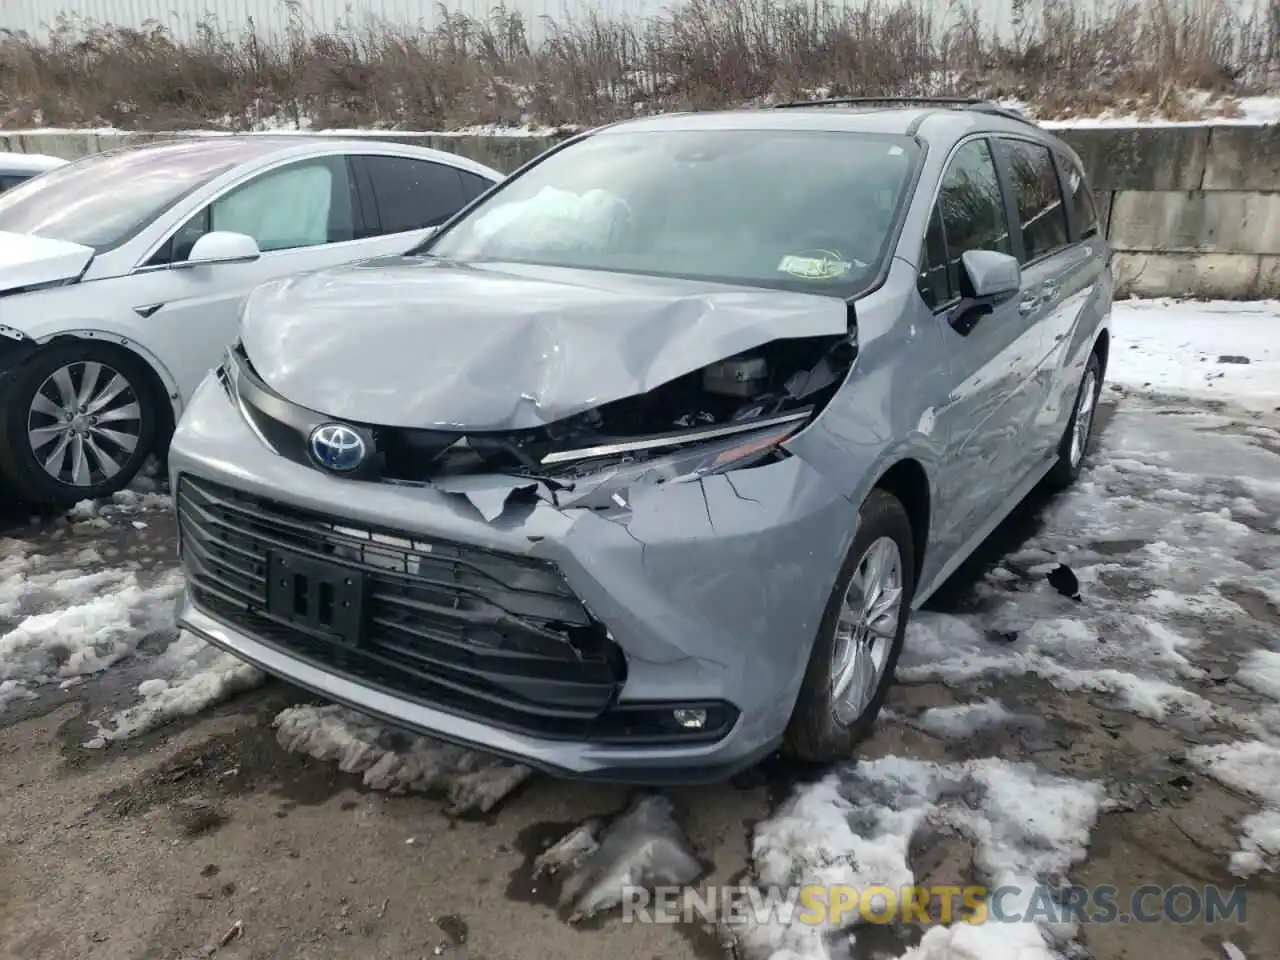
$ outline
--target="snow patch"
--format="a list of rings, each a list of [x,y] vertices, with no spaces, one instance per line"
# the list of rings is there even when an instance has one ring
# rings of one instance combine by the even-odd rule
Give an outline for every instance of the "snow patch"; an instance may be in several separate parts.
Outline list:
[[[1202,643],[1206,626],[1256,648],[1273,629],[1241,605],[1242,590],[1270,598],[1280,592],[1280,536],[1233,520],[1232,508],[1245,501],[1264,518],[1280,514],[1280,484],[1275,482],[1276,454],[1237,432],[1233,419],[1195,409],[1176,410],[1181,416],[1157,416],[1169,407],[1150,408],[1135,396],[1117,407],[1077,483],[1045,507],[1041,530],[978,584],[956,613],[918,612],[911,621],[897,677],[904,683],[939,681],[958,689],[994,677],[1037,676],[1064,691],[1088,691],[1157,723],[1176,718],[1195,724],[1241,719],[1205,697],[1207,671],[1197,660],[1218,650]],[[1265,692],[1276,679],[1276,654],[1261,652],[1245,655],[1239,680]],[[1064,597],[1048,584],[1047,574],[1060,563],[1070,565],[1080,584],[1080,602]],[[1125,350],[1118,332],[1112,356]],[[1279,320],[1272,338],[1280,341]]]
[[[903,683],[938,681],[960,687],[972,681],[994,677],[1036,675],[1065,691],[1085,691],[1112,695],[1119,706],[1157,722],[1175,713],[1206,721],[1214,716],[1213,706],[1199,695],[1163,678],[1099,664],[1107,660],[1173,672],[1190,667],[1160,633],[1144,631],[1140,620],[1128,625],[1143,632],[1128,638],[1137,642],[1107,646],[1086,621],[1074,620],[1013,621],[1018,615],[1032,615],[1013,599],[1003,616],[917,613],[910,622],[906,647],[897,673]],[[989,639],[989,630],[1001,639]],[[1018,621],[1024,629],[1011,628]],[[1016,635],[1012,643],[1002,639]]]
[[[1240,684],[1274,699],[1280,700],[1280,653],[1264,650],[1254,650],[1247,655],[1241,663],[1236,678]]]
[[[1113,341],[1107,373],[1108,380],[1127,387],[1176,395],[1224,400],[1250,410],[1270,412],[1280,406],[1280,301],[1185,301],[1162,299],[1119,301],[1112,306]],[[1219,362],[1223,356],[1243,356],[1249,363]]]
[[[337,761],[340,770],[362,776],[365,787],[397,793],[441,791],[447,796],[453,813],[474,811],[488,812],[532,775],[531,768],[430,738],[394,731],[357,712],[336,705],[319,706],[305,705],[285,709],[274,720],[278,741],[285,750],[306,755],[318,760]]]
[[[860,889],[883,885],[895,890],[918,881],[908,860],[912,839],[923,828],[959,833],[975,846],[974,865],[991,886],[1017,887],[1026,899],[1037,883],[1062,876],[1070,865],[1082,859],[1105,792],[1099,785],[1045,774],[1033,766],[988,759],[940,765],[895,756],[864,763],[799,790],[779,812],[756,828],[752,856],[756,881],[762,885],[850,885]],[[1052,960],[1052,944],[1074,933],[1074,924],[993,923],[934,926],[905,957],[919,960],[982,956],[983,960]],[[750,960],[830,960],[832,938],[856,933],[782,918],[758,925],[753,917],[727,926],[724,931]],[[1025,909],[1016,895],[1003,900],[1005,910]]]
[[[3,712],[9,703],[25,700],[35,699],[37,695],[21,682],[13,680],[0,681],[0,712]]]
[[[1222,104],[1194,91],[1183,95],[1189,107],[1199,107],[1205,118],[1194,120],[1169,120],[1156,115],[1143,115],[1109,110],[1095,116],[1085,116],[1056,120],[1041,120],[1038,124],[1047,129],[1108,129],[1127,128],[1225,126],[1262,126],[1280,123],[1280,97],[1261,95],[1232,98],[1234,116],[1221,116]]]
[[[1246,794],[1261,802],[1263,809],[1241,821],[1241,848],[1231,856],[1230,868],[1237,876],[1247,876],[1260,871],[1280,869],[1280,746],[1262,741],[1244,741],[1235,743],[1197,747],[1189,752],[1188,757],[1193,764],[1227,787]]]
[[[98,734],[84,745],[90,748],[101,748],[109,742],[126,740],[157,728],[177,718],[192,716],[239,693],[259,686],[264,680],[263,674],[249,664],[184,631],[153,663],[154,676],[137,687],[140,702],[116,713],[104,721],[93,721]]]
[[[1189,759],[1209,775],[1231,788],[1247,793],[1256,798],[1280,806],[1280,746],[1258,741],[1244,741],[1235,743],[1195,747],[1189,754]]]
[[[538,857],[534,864],[534,877],[566,871],[559,893],[559,907],[568,910],[570,923],[587,919],[622,904],[628,888],[682,887],[692,883],[702,872],[702,867],[692,852],[688,840],[675,821],[671,801],[662,795],[649,795],[639,799],[600,835],[600,821],[593,820],[580,825]]]
[[[43,573],[36,573],[44,561],[42,557],[32,557],[25,570],[19,570],[7,579],[0,579],[0,618],[9,619],[18,616],[47,610],[55,606],[71,606],[88,602],[105,589],[119,588],[132,581],[134,575],[128,571],[118,569],[86,574],[64,570],[53,570]]]
[[[959,741],[966,739],[979,732],[1008,723],[1016,717],[1000,701],[990,698],[978,702],[944,707],[937,707],[926,710],[915,722],[924,731],[942,739]]]
[[[174,602],[184,584],[180,572],[172,570],[152,586],[142,587],[133,573],[93,575],[97,596],[85,597],[77,592],[88,578],[73,578],[67,581],[70,604],[64,608],[29,616],[8,632],[0,634],[0,681],[11,680],[32,684],[95,674],[131,654],[143,637],[173,625]]]
[[[1246,877],[1262,871],[1280,871],[1280,810],[1268,809],[1246,817],[1241,823],[1241,848],[1232,854],[1229,865],[1232,873],[1237,876]]]

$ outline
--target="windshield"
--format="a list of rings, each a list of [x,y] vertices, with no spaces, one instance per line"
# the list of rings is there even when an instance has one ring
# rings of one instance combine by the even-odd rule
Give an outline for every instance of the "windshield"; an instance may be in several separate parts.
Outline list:
[[[872,283],[894,230],[900,199],[911,177],[920,148],[909,137],[817,131],[742,130],[688,131],[602,133],[568,146],[507,183],[424,247],[429,256],[458,261],[501,261],[651,274],[851,296]]]
[[[245,159],[244,149],[212,142],[193,148],[189,143],[145,150],[92,155],[25,182],[0,195],[0,230],[83,244],[101,252],[127,241],[177,200]]]

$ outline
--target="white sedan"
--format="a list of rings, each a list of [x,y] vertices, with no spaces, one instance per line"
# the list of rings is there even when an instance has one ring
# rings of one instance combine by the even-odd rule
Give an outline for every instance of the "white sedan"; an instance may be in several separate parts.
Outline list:
[[[498,171],[457,155],[412,146],[356,140],[250,135],[164,142],[84,157],[0,194],[0,475],[31,500],[62,503],[105,496],[125,486],[150,454],[160,452],[191,393],[235,337],[242,300],[265,281],[369,258],[404,253],[503,177]]]
[[[7,152],[0,152],[0,194],[38,175],[66,164],[66,160],[48,155]]]

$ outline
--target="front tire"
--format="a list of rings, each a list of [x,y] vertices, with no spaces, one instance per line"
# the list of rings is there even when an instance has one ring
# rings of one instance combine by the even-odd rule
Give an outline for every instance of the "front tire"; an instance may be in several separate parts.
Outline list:
[[[1045,478],[1045,482],[1051,490],[1062,490],[1073,484],[1079,475],[1092,438],[1094,421],[1102,386],[1102,373],[1100,358],[1095,352],[1090,357],[1080,384],[1070,420],[1059,444],[1057,461]]]
[[[0,402],[0,468],[22,495],[36,502],[62,504],[105,497],[127,486],[153,449],[159,418],[147,371],[140,360],[123,350],[91,341],[76,341],[43,348],[14,370]]]
[[[860,508],[858,532],[840,571],[825,610],[794,711],[784,737],[784,753],[804,762],[829,763],[849,758],[871,730],[887,696],[902,649],[915,583],[914,544],[909,516],[899,500],[884,490],[873,490]]]

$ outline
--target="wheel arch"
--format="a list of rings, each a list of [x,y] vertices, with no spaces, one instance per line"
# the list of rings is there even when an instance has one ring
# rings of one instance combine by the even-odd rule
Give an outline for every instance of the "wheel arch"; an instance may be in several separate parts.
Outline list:
[[[158,423],[157,440],[166,442],[173,430],[181,411],[179,390],[172,376],[157,356],[135,340],[125,336],[92,329],[64,330],[42,341],[40,346],[64,344],[79,341],[98,344],[107,349],[129,355],[139,362],[148,379],[147,385],[157,400],[162,401],[157,406],[162,420]]]
[[[919,588],[928,545],[931,521],[932,497],[928,475],[923,464],[917,459],[908,457],[898,460],[882,472],[872,488],[885,491],[897,498],[906,511],[911,525],[914,559],[915,582]]]
[[[1099,333],[1095,341],[1092,353],[1099,357],[1100,372],[1100,379],[1105,379],[1109,359],[1110,341],[1110,332],[1108,328],[1104,327]]]

